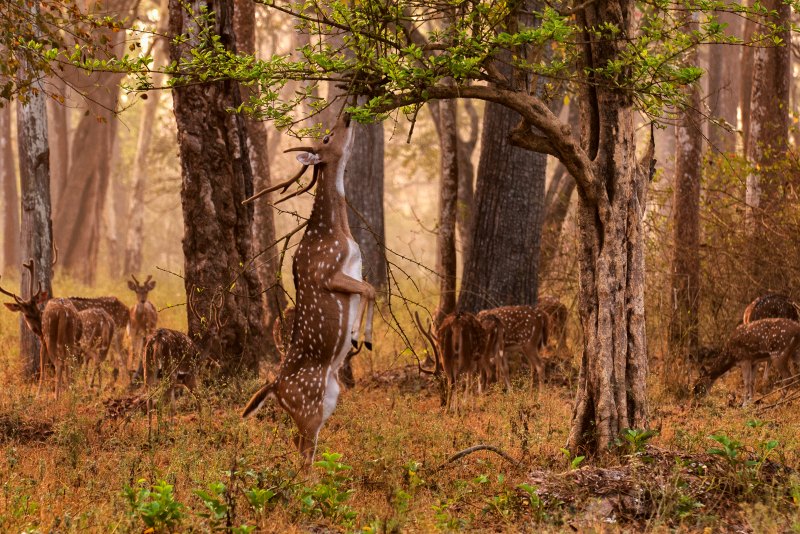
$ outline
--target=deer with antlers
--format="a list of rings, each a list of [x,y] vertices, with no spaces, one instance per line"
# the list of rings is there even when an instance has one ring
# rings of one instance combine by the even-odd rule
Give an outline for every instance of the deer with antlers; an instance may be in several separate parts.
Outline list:
[[[790,378],[789,363],[790,359],[796,359],[800,348],[800,324],[787,318],[772,319],[762,319],[738,326],[720,351],[713,351],[703,368],[700,377],[692,390],[696,396],[705,395],[716,380],[737,364],[742,370],[744,388],[744,404],[750,403],[754,390],[754,366],[761,361],[769,361],[775,364],[783,379]]]
[[[548,319],[545,313],[530,306],[519,305],[517,306],[506,306],[480,311],[477,316],[478,320],[483,321],[490,317],[495,317],[502,326],[503,347],[504,353],[512,349],[520,349],[530,364],[531,377],[530,388],[533,389],[534,379],[538,377],[539,390],[543,389],[545,374],[545,365],[538,351],[547,344],[548,334]]]
[[[156,308],[148,299],[149,292],[154,289],[156,282],[151,280],[153,276],[149,275],[142,285],[132,273],[131,278],[128,282],[128,288],[136,293],[137,301],[129,310],[129,332],[132,349],[132,361],[128,368],[141,367],[142,352],[146,338],[155,331],[158,320],[158,314]]]
[[[55,370],[55,397],[59,397],[64,376],[69,380],[69,367],[80,352],[79,344],[82,332],[82,325],[76,309],[68,299],[50,298],[48,293],[42,290],[41,282],[36,282],[35,262],[31,259],[24,266],[30,273],[29,297],[24,299],[0,287],[0,292],[14,299],[15,303],[4,303],[9,310],[22,313],[26,324],[40,340],[40,377],[38,391],[41,392],[47,365],[52,364]]]
[[[290,180],[264,190],[246,201],[251,201],[268,192],[280,189],[284,191],[299,179],[308,167],[313,166],[313,175],[308,185],[282,198],[278,203],[309,190],[317,183],[316,194],[310,218],[293,260],[293,274],[296,291],[296,305],[291,338],[276,379],[263,387],[253,396],[241,414],[246,417],[261,407],[271,397],[292,417],[299,430],[295,443],[307,465],[313,461],[319,432],[337,405],[340,388],[336,377],[352,346],[358,347],[362,321],[365,317],[364,345],[371,350],[375,289],[362,279],[361,251],[350,233],[344,187],[344,172],[353,147],[354,130],[349,115],[343,113],[329,133],[311,147],[291,149],[302,153],[297,158],[303,166],[302,170]]]

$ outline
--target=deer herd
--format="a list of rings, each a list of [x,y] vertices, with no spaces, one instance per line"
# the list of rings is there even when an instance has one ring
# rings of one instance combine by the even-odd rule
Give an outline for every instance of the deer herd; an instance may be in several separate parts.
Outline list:
[[[351,360],[363,346],[371,351],[375,289],[362,279],[361,252],[349,229],[344,186],[344,170],[353,148],[354,129],[347,114],[342,114],[330,132],[312,146],[297,148],[302,169],[297,175],[244,201],[249,203],[272,191],[286,192],[313,166],[311,182],[277,200],[276,204],[317,187],[311,215],[292,262],[297,301],[273,323],[273,338],[282,358],[276,377],[257,390],[241,414],[247,418],[272,398],[297,424],[296,445],[307,464],[314,458],[319,431],[336,407],[341,387],[353,387]],[[102,366],[109,352],[113,352],[113,380],[117,380],[121,368],[132,387],[141,383],[150,388],[163,381],[162,395],[172,410],[176,387],[196,388],[198,368],[220,347],[217,338],[224,324],[220,315],[225,293],[218,294],[211,306],[211,320],[200,321],[208,326],[204,334],[195,340],[176,330],[158,328],[158,312],[148,297],[156,284],[149,275],[142,284],[132,274],[127,287],[136,294],[136,303],[130,308],[116,297],[80,298],[52,298],[37,281],[34,261],[22,265],[30,273],[27,299],[0,287],[0,292],[14,300],[5,307],[22,314],[25,324],[40,340],[39,392],[50,369],[54,370],[54,391],[57,398],[77,364],[91,365],[91,386],[102,387]],[[523,354],[530,370],[530,387],[541,389],[546,375],[542,350],[549,345],[564,346],[568,310],[558,299],[543,297],[536,306],[503,306],[474,313],[460,311],[441,318],[435,328],[416,317],[417,327],[433,348],[434,361],[419,370],[439,375],[445,386],[444,402],[448,410],[463,410],[493,382],[510,389],[509,356],[514,350]],[[797,308],[785,295],[771,293],[757,299],[746,308],[742,322],[722,348],[693,355],[702,370],[693,390],[697,397],[706,393],[714,382],[735,365],[741,366],[745,388],[745,403],[753,397],[755,369],[761,361],[774,366],[785,379],[800,347],[800,326]],[[126,332],[130,340],[130,354],[122,344]],[[190,298],[188,308],[196,314]]]

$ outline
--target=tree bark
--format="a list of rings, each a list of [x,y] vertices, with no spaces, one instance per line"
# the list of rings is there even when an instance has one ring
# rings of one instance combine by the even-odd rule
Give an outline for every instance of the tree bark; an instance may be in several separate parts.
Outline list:
[[[385,233],[383,197],[384,191],[384,133],[382,124],[374,124],[366,125],[358,124],[351,156],[345,171],[345,187],[348,206],[348,219],[352,234],[361,249],[364,279],[379,290],[387,287],[388,279],[385,248]]]
[[[124,273],[140,273],[142,268],[144,233],[145,193],[149,171],[149,164],[150,149],[155,121],[160,101],[161,91],[153,91],[145,102],[141,116],[132,176],[132,193],[129,210],[124,262]],[[156,34],[152,47],[151,53],[154,65],[159,66],[165,63],[166,53],[164,40]],[[163,35],[167,31],[168,5],[167,0],[161,0],[159,8],[159,29],[157,33]],[[160,86],[163,78],[162,73],[154,72],[152,82],[155,87]]]
[[[680,123],[676,125],[676,169],[673,208],[673,247],[671,293],[672,311],[669,329],[670,359],[676,364],[675,358],[697,348],[699,340],[699,310],[700,254],[699,245],[700,223],[700,182],[702,171],[702,118],[699,112],[701,101],[699,84],[690,87],[689,103],[690,107],[684,111]],[[689,31],[697,30],[697,22],[688,24]],[[687,59],[692,64],[696,62],[696,52]]]
[[[55,239],[59,246],[61,262],[65,271],[85,283],[93,283],[97,273],[97,256],[101,233],[101,225],[110,176],[110,160],[112,148],[111,121],[115,120],[120,82],[123,76],[116,73],[103,72],[75,78],[82,84],[81,92],[87,95],[87,114],[82,117],[77,127],[72,143],[68,176],[63,191],[56,206],[54,219],[56,232]],[[113,44],[112,49],[119,55],[122,51],[126,33],[107,30],[98,30],[97,38],[105,37]],[[108,13],[123,17],[127,15],[134,0],[112,0],[103,6]]]
[[[537,296],[539,251],[543,218],[546,155],[524,150],[510,145],[508,138],[511,131],[521,120],[517,113],[499,104],[487,103],[485,109],[480,160],[477,173],[476,206],[472,238],[472,252],[466,260],[459,297],[458,310],[473,312],[504,305],[535,304]]]
[[[21,264],[19,247],[20,243],[19,198],[11,138],[11,108],[7,103],[0,111],[0,180],[3,190],[3,241],[4,245],[3,252],[3,262],[4,270],[9,271],[19,269]]]
[[[731,154],[735,152],[736,148],[738,121],[738,101],[740,93],[741,78],[738,72],[741,55],[744,49],[728,45],[711,44],[709,49],[708,60],[709,104],[712,117],[723,120],[733,131],[713,123],[709,123],[709,141],[714,151],[718,150],[724,154]],[[721,23],[727,24],[727,34],[737,36],[741,35],[742,29],[741,19],[738,15],[726,12],[719,12],[718,16]]]
[[[219,81],[174,87],[173,97],[182,167],[182,184],[181,195],[185,228],[183,245],[185,260],[185,285],[190,306],[187,312],[190,338],[206,339],[206,322],[212,315],[211,306],[221,304],[218,340],[222,350],[220,371],[225,376],[240,376],[244,372],[256,373],[265,342],[261,287],[255,269],[249,267],[252,250],[253,207],[241,202],[253,194],[253,173],[248,155],[248,136],[244,117],[227,111],[238,106],[241,100],[238,84],[232,81]],[[170,42],[170,60],[177,62],[189,56],[191,48],[201,45],[197,39],[219,37],[221,45],[233,53],[237,52],[232,3],[216,0],[205,2],[198,0],[187,3],[197,14],[204,5],[214,14],[213,25],[204,38],[197,26],[198,20],[184,10],[182,0],[169,0],[169,36],[189,35],[184,43]]]
[[[25,261],[32,258],[36,268],[37,282],[41,283],[42,288],[52,295],[52,233],[50,189],[48,129],[46,99],[43,88],[39,83],[37,92],[28,93],[28,102],[18,102],[17,109],[18,152],[19,158],[22,214],[21,223],[21,254]],[[31,379],[39,375],[39,341],[20,317],[20,354],[23,359],[25,375]],[[24,298],[29,297],[28,293],[30,273],[25,269],[21,269],[20,295]],[[38,10],[38,2],[34,2],[33,9]],[[26,69],[24,60],[21,68]]]
[[[753,78],[754,54],[755,50],[753,46],[748,44],[752,41],[756,28],[756,23],[752,16],[746,18],[743,24],[743,35],[744,43],[748,45],[741,47],[741,51],[739,71],[741,76],[740,85],[739,103],[741,110],[741,119],[743,143],[743,153],[746,157],[749,152],[750,138],[750,124]],[[751,0],[746,4],[751,8],[753,4],[753,0]]]
[[[458,137],[458,166],[459,172],[458,195],[457,228],[461,246],[462,269],[472,250],[472,226],[475,210],[475,194],[474,190],[475,170],[472,159],[480,135],[480,118],[477,111],[471,101],[465,99],[464,104],[465,110],[470,120],[469,134],[466,138]]]
[[[751,297],[770,290],[784,290],[787,278],[780,265],[768,263],[772,246],[767,230],[769,220],[779,214],[785,203],[784,186],[788,184],[786,163],[788,147],[791,75],[791,34],[789,30],[791,8],[776,0],[770,0],[763,6],[768,9],[776,11],[778,18],[775,22],[785,28],[779,33],[784,43],[780,46],[762,46],[755,50],[750,112],[750,125],[747,155],[751,170],[747,177],[746,198],[748,226],[752,237],[751,245],[752,261],[751,277],[755,282],[757,293],[753,293]]]
[[[271,325],[285,307],[287,302],[284,290],[278,283],[280,272],[278,247],[274,246],[276,235],[273,207],[267,198],[254,204],[253,229],[254,254],[262,254],[256,259],[257,271],[261,285],[265,288],[264,297],[266,308],[266,324]],[[255,191],[262,190],[270,186],[271,176],[269,164],[268,131],[264,122],[252,120],[244,117],[247,133],[249,160],[254,177]],[[256,46],[255,29],[255,4],[250,0],[237,0],[234,4],[234,25],[237,48],[241,53],[254,54]],[[280,360],[280,355],[273,342],[266,344],[269,359],[276,362]],[[241,86],[242,97],[245,101],[256,92],[254,86]]]
[[[441,133],[440,140],[440,161],[441,165],[440,186],[439,219],[437,239],[437,272],[439,276],[439,302],[435,317],[435,323],[439,324],[445,316],[455,311],[456,305],[456,286],[457,264],[455,241],[457,203],[458,193],[458,167],[457,146],[458,140],[457,131],[456,102],[452,100],[445,100],[438,103],[439,114],[438,119]]]
[[[63,79],[55,76],[50,79],[55,93],[66,99],[63,103],[51,98],[47,100],[48,114],[49,136],[51,149],[50,154],[51,192],[52,205],[57,205],[67,183],[67,175],[69,163],[69,118],[68,109],[66,105],[67,87]]]

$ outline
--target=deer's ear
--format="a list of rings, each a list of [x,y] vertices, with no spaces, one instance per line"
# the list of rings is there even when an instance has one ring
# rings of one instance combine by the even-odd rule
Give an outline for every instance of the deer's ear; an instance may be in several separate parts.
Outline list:
[[[149,290],[155,289],[153,288],[156,286],[156,282],[155,281],[152,281],[148,284]]]
[[[132,281],[128,281],[128,286],[130,290],[135,291],[136,291],[136,287],[134,283]]]
[[[319,155],[308,152],[301,152],[297,157],[297,159],[301,164],[311,166],[318,164],[321,160]]]
[[[13,312],[18,312],[22,311],[21,306],[15,303],[4,303],[4,304],[7,308]]]

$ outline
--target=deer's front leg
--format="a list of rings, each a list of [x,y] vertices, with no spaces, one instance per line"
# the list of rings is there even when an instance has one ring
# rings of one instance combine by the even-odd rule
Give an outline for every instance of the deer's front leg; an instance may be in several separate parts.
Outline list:
[[[354,279],[341,271],[336,271],[327,281],[325,285],[326,289],[333,292],[337,292],[349,294],[358,294],[362,299],[359,305],[359,309],[351,330],[351,339],[355,348],[358,344],[359,331],[361,322],[366,308],[370,309],[367,313],[367,324],[365,328],[365,346],[371,350],[371,344],[372,322],[373,315],[372,306],[375,299],[375,290],[373,286],[366,282]]]

